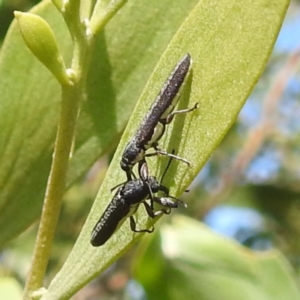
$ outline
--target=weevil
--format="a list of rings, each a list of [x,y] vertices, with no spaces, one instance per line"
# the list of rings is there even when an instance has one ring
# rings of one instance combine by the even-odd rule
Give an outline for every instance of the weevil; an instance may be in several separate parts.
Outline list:
[[[153,232],[154,228],[148,229],[137,229],[135,220],[133,215],[138,209],[140,204],[143,204],[149,217],[154,218],[162,214],[169,214],[172,208],[177,208],[179,203],[185,205],[182,201],[169,195],[169,189],[161,184],[172,159],[172,156],[165,170],[160,183],[158,181],[154,176],[149,176],[146,181],[139,179],[133,179],[123,184],[119,187],[112,200],[109,204],[92,231],[91,243],[94,247],[104,245],[115,232],[120,228],[128,217],[130,220],[130,227],[133,232],[146,232],[150,233]],[[154,201],[164,207],[156,212],[154,209]],[[153,194],[161,192],[166,196],[162,197],[158,197]],[[149,203],[145,200],[150,200],[150,205]]]
[[[147,157],[161,154],[171,157],[189,164],[187,160],[178,156],[171,154],[164,150],[159,148],[158,142],[164,134],[166,125],[173,121],[174,115],[191,112],[199,106],[197,102],[194,107],[181,110],[173,111],[179,100],[181,90],[190,72],[192,64],[191,56],[187,53],[179,62],[169,76],[163,87],[141,123],[134,136],[128,144],[123,152],[120,164],[121,167],[126,173],[128,181],[132,180],[132,176],[135,177],[132,168],[136,163],[140,164],[138,168],[140,176],[143,180],[147,180],[147,165],[145,159]],[[155,149],[155,153],[146,153],[146,151],[151,148]],[[143,178],[143,174],[146,174],[146,178]]]

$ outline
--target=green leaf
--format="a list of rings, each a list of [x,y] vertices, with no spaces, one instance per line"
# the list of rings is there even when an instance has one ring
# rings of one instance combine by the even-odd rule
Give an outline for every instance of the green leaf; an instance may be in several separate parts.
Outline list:
[[[254,86],[265,66],[275,41],[288,5],[287,1],[283,0],[279,1],[265,0],[234,2],[230,0],[215,1],[203,0],[194,9],[176,33],[158,64],[143,93],[133,113],[117,150],[87,221],[67,261],[50,285],[48,292],[42,299],[67,299],[88,281],[94,278],[120,256],[135,242],[143,235],[130,232],[128,221],[118,231],[103,247],[93,248],[90,244],[90,237],[92,229],[112,197],[110,189],[119,183],[125,181],[125,175],[119,167],[120,157],[125,146],[136,130],[167,77],[169,73],[180,58],[187,52],[191,54],[194,62],[192,78],[178,106],[180,108],[192,107],[195,102],[199,102],[200,108],[196,111],[185,116],[177,116],[172,124],[168,126],[167,132],[161,144],[162,148],[169,150],[175,147],[180,156],[188,159],[192,164],[191,169],[181,162],[174,162],[171,167],[172,175],[163,183],[170,187],[171,195],[178,196],[188,185],[199,171],[235,120],[238,113]],[[150,172],[160,178],[163,168],[160,163],[166,163],[166,158],[149,158]],[[147,220],[146,214],[140,209],[138,216],[138,228],[144,228]]]
[[[96,160],[115,145],[129,117],[144,86],[158,60],[176,31],[196,2],[183,0],[177,1],[176,6],[172,5],[173,1],[154,0],[150,3],[137,0],[132,0],[106,25],[105,33],[98,36],[87,83],[87,100],[83,105],[79,121],[74,154],[71,160],[68,175],[68,187],[83,175]],[[1,159],[0,168],[0,241],[1,248],[9,240],[21,232],[39,218],[51,161],[61,96],[60,87],[50,73],[29,51],[23,41],[16,23],[12,23],[1,50],[0,63],[0,91],[1,95],[0,116],[0,155]],[[51,26],[67,67],[71,64],[72,42],[60,13],[46,0],[30,12],[41,15]],[[168,9],[168,18],[165,18],[165,13]],[[11,222],[12,218],[19,221]]]
[[[237,243],[219,236],[197,221],[184,217],[177,216],[172,219],[172,224],[162,226],[160,235],[155,237],[141,257],[136,256],[135,265],[135,277],[145,288],[149,299],[199,299],[212,300],[216,299],[231,300],[264,300],[299,299],[300,295],[291,273],[292,268],[281,254],[274,250],[263,253],[259,252],[255,253]],[[155,257],[152,255],[155,247]]]

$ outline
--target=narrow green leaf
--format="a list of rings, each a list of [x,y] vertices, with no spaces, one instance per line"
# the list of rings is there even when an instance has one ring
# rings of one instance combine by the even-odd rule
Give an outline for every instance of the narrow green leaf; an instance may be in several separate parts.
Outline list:
[[[91,230],[112,197],[110,189],[119,183],[124,181],[126,177],[119,167],[120,156],[126,144],[136,130],[141,120],[156,96],[169,73],[177,62],[186,52],[190,53],[194,61],[194,65],[190,88],[186,88],[185,94],[178,107],[183,108],[192,106],[195,102],[199,102],[200,108],[196,111],[186,116],[177,116],[175,120],[168,128],[165,138],[161,144],[163,148],[169,150],[175,147],[180,156],[188,159],[192,164],[191,169],[179,162],[175,162],[172,167],[172,175],[163,183],[170,187],[171,195],[179,196],[199,171],[232,124],[263,70],[272,49],[282,22],[288,3],[284,0],[279,1],[265,0],[234,2],[230,0],[202,0],[195,8],[177,32],[157,66],[140,99],[133,113],[117,150],[87,221],[67,261],[50,285],[48,292],[42,299],[67,299],[82,286],[97,275],[120,256],[135,242],[140,238],[142,234],[133,234],[130,230],[127,221],[122,227],[105,245],[96,249],[90,245]],[[150,163],[150,173],[160,178],[161,170],[160,163],[167,160],[163,158],[151,158]],[[144,228],[147,219],[145,213],[138,212],[138,227]],[[119,107],[122,112],[124,107]]]
[[[132,0],[106,25],[105,33],[98,36],[87,83],[87,92],[88,100],[84,103],[80,116],[74,154],[71,161],[68,176],[68,186],[85,174],[89,167],[104,153],[115,145],[151,72],[173,35],[197,1],[178,0],[175,7],[172,0],[154,0],[150,2]],[[50,166],[58,117],[61,94],[60,87],[52,76],[29,51],[23,41],[16,23],[12,23],[0,53],[0,96],[0,141],[0,216],[0,247],[4,246],[7,241],[21,232],[39,218]],[[31,12],[42,16],[50,25],[55,35],[67,66],[71,65],[72,43],[66,27],[60,14],[52,4],[47,1],[37,6]],[[168,9],[168,18],[163,17]],[[10,222],[15,218],[19,222]]]
[[[161,235],[155,237],[142,257],[136,257],[134,274],[136,278],[145,288],[149,299],[199,299],[212,300],[216,299],[231,300],[278,300],[285,299],[294,300],[299,299],[300,295],[291,273],[291,267],[283,256],[278,251],[254,252],[214,233],[205,226],[194,220],[184,217],[177,216],[172,219],[172,224],[162,226]],[[155,258],[152,251],[154,245],[160,244],[160,247],[156,247]]]

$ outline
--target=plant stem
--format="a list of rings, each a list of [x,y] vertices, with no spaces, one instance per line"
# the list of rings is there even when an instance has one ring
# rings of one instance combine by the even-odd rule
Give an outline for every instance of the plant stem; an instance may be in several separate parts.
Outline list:
[[[53,158],[50,174],[48,181],[44,203],[41,219],[33,255],[33,260],[27,281],[25,286],[24,299],[31,299],[32,292],[43,286],[43,281],[49,258],[53,239],[62,203],[62,199],[65,191],[65,184],[70,152],[73,140],[75,130],[75,126],[79,108],[79,104],[82,96],[82,88],[75,84],[74,86],[62,86],[62,102],[59,122],[58,127]]]
[[[57,133],[53,158],[51,169],[47,185],[42,214],[33,254],[33,259],[31,267],[24,290],[24,300],[30,300],[33,296],[33,292],[37,293],[33,297],[36,297],[43,292],[37,290],[42,287],[48,263],[54,236],[65,190],[65,185],[69,159],[75,132],[76,122],[83,96],[87,74],[90,64],[90,60],[95,39],[95,33],[99,32],[109,20],[127,0],[118,0],[112,1],[112,5],[108,6],[101,15],[102,11],[98,14],[102,16],[93,17],[97,25],[97,32],[93,32],[89,26],[80,21],[79,8],[80,0],[72,1],[66,1],[66,6],[62,12],[72,37],[74,45],[72,62],[73,80],[74,85],[68,85],[62,86],[62,100],[60,116]],[[55,0],[56,5],[60,9],[60,3]]]

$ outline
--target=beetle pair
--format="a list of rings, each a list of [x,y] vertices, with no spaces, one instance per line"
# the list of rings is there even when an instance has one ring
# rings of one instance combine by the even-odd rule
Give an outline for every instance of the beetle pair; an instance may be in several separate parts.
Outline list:
[[[169,189],[162,185],[163,178],[170,164],[172,158],[185,162],[189,165],[187,160],[175,155],[159,148],[158,143],[165,131],[165,126],[171,122],[176,114],[180,114],[194,111],[198,106],[197,102],[192,108],[174,111],[180,97],[180,93],[191,69],[192,60],[188,53],[182,59],[175,67],[142,122],[136,133],[132,139],[127,145],[123,153],[120,165],[127,175],[127,181],[119,187],[112,200],[95,226],[92,232],[91,243],[94,247],[103,245],[124,222],[129,216],[130,222],[131,230],[135,232],[153,232],[154,228],[150,229],[136,229],[136,224],[133,216],[142,202],[150,218],[153,218],[159,215],[169,213],[171,208],[177,208],[179,200],[169,195]],[[154,176],[149,176],[146,158],[155,155],[163,155],[171,157],[169,163],[160,182],[160,184]],[[138,170],[140,179],[137,179],[132,170],[135,164],[138,164]],[[164,207],[162,210],[154,211],[154,202],[158,203]],[[162,191],[166,197],[157,197],[152,194]],[[145,153],[150,147],[156,151],[152,153]],[[150,205],[145,201],[150,199]]]

